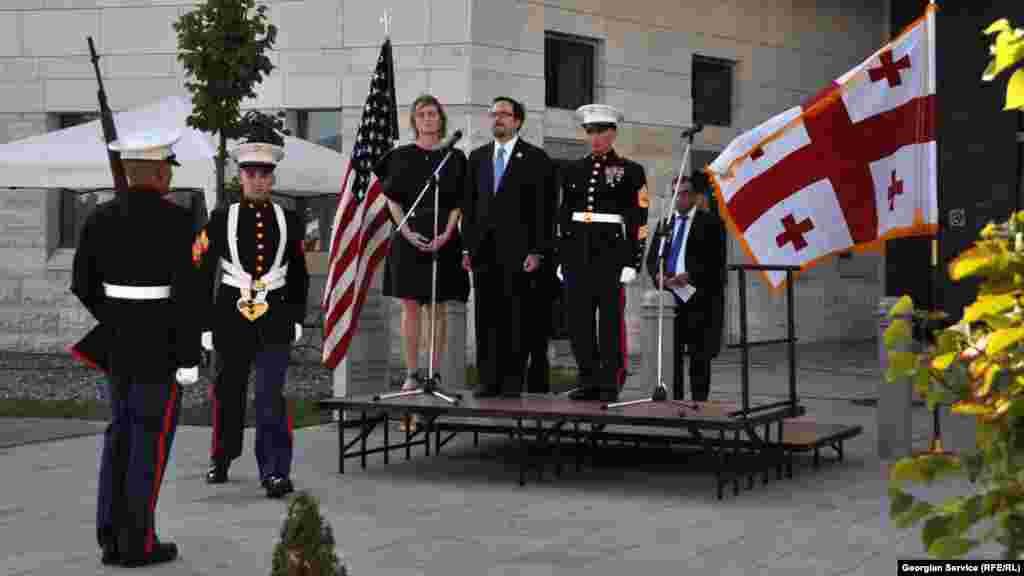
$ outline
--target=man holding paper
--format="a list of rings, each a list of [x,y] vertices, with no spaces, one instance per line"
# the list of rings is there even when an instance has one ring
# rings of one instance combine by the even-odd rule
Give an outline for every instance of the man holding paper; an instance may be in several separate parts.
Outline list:
[[[676,344],[671,360],[676,368],[673,386],[675,399],[684,399],[683,354],[689,355],[689,371],[692,401],[706,401],[709,397],[711,360],[720,353],[724,315],[725,257],[724,233],[721,220],[714,213],[698,208],[698,201],[707,188],[707,176],[697,171],[690,178],[684,177],[680,185],[674,212],[669,222],[660,222],[647,255],[647,268],[656,286],[660,286],[658,254],[661,234],[667,232],[664,255],[665,276],[664,287],[673,294],[676,304],[674,331]]]

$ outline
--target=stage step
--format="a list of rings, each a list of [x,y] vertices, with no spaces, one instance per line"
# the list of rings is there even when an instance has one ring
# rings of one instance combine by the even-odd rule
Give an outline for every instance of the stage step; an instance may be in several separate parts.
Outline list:
[[[816,469],[820,464],[820,452],[822,447],[830,447],[836,451],[838,460],[843,461],[843,442],[862,433],[862,426],[854,426],[839,424],[824,424],[805,417],[784,420],[783,430],[783,446],[790,453],[813,452],[813,464]]]

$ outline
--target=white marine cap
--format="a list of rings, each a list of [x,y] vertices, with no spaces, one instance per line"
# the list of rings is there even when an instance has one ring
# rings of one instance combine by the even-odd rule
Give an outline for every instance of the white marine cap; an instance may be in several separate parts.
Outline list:
[[[623,120],[624,116],[622,112],[612,106],[604,104],[590,104],[579,107],[576,111],[576,115],[579,120],[581,125],[586,126],[592,124],[617,126],[617,124]]]
[[[267,142],[247,142],[239,145],[231,151],[232,158],[235,160],[239,167],[254,166],[264,166],[273,168],[284,156],[284,148]]]
[[[181,165],[176,161],[173,146],[181,137],[180,130],[150,130],[126,135],[108,144],[110,150],[119,152],[122,160],[166,161],[174,165]]]

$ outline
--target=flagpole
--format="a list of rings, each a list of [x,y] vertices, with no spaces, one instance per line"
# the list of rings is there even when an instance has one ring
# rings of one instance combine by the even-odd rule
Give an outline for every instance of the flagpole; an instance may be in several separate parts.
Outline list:
[[[931,243],[931,272],[928,276],[929,280],[929,297],[928,316],[924,321],[924,330],[922,346],[925,350],[928,345],[928,330],[930,329],[931,313],[937,310],[939,303],[938,293],[939,283],[939,275],[942,268],[939,264],[939,248],[942,231],[941,214],[938,210],[938,191],[939,187],[937,158],[938,154],[938,136],[936,133],[936,166],[926,166],[926,171],[934,168],[935,172],[932,176],[935,180],[936,231]],[[935,12],[936,4],[935,0],[930,0],[926,12],[926,29],[928,44],[927,93],[935,99],[936,91],[936,68],[935,61],[937,53],[935,25]],[[932,415],[933,423],[933,431],[928,452],[933,453],[943,453],[943,445],[941,435],[940,413],[941,405],[936,405]],[[937,107],[932,107],[932,113],[937,115]]]

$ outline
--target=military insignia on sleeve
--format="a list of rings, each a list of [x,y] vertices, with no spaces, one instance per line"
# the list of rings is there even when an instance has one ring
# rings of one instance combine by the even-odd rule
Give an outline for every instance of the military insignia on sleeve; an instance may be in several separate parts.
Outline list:
[[[192,246],[192,259],[194,266],[199,267],[205,254],[209,248],[209,240],[205,229],[204,228],[196,238]]]
[[[649,194],[645,184],[640,190],[638,194],[638,206],[645,209],[649,207]]]
[[[638,239],[643,240],[648,237],[649,229],[647,223],[639,227],[638,234]]]

